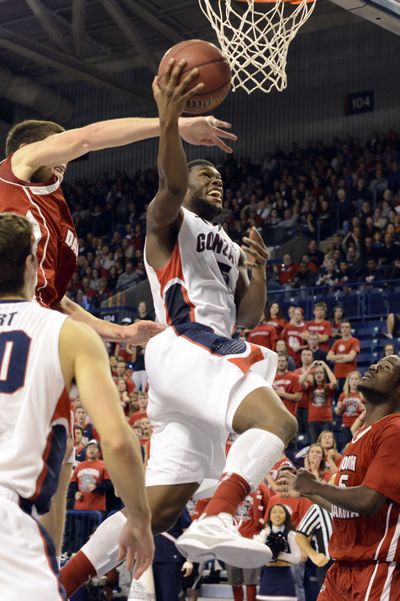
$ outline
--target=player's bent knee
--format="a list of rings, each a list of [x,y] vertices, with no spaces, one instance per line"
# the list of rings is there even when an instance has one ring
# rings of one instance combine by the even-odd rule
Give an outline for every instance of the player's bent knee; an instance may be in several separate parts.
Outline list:
[[[174,526],[179,516],[181,511],[181,507],[177,508],[173,507],[164,507],[157,511],[153,510],[152,517],[152,530],[154,535],[167,531]]]

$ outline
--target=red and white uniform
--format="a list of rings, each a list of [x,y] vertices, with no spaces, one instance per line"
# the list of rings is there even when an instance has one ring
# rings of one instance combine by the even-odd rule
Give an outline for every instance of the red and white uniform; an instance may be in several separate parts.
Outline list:
[[[34,183],[21,181],[11,171],[11,155],[0,163],[0,212],[12,212],[24,216],[32,223],[36,244],[36,254],[38,261],[36,293],[36,298],[42,305],[51,307],[57,304],[64,295],[77,265],[76,259],[78,251],[78,244],[76,232],[68,206],[64,198],[61,188],[61,178],[54,177],[46,183]]]
[[[31,512],[44,513],[49,509],[51,498],[57,488],[59,473],[66,449],[67,434],[70,430],[70,401],[65,386],[59,358],[59,334],[66,317],[60,313],[42,308],[35,302],[24,301],[14,302],[0,302],[0,552],[0,597],[11,601],[30,597],[32,590],[41,591],[41,599],[48,601],[62,598],[58,588],[58,581],[51,567],[51,554],[46,541],[47,534],[31,516]],[[26,565],[29,565],[29,578],[26,578]]]
[[[347,447],[336,476],[335,484],[341,486],[365,486],[381,493],[388,498],[381,510],[372,516],[362,515],[332,506],[333,532],[329,546],[330,556],[336,559],[336,563],[329,572],[319,599],[325,601],[334,601],[344,598],[354,601],[361,599],[369,601],[398,601],[400,597],[400,470],[398,451],[400,443],[400,415],[395,413],[382,418],[373,425],[361,427]],[[353,584],[348,586],[350,578]]]
[[[280,337],[285,341],[287,346],[289,355],[293,358],[297,366],[301,365],[300,364],[300,355],[301,351],[297,350],[299,347],[303,347],[306,345],[306,341],[302,338],[300,334],[306,331],[306,325],[303,321],[300,325],[295,325],[290,322],[285,325]]]
[[[293,394],[298,392],[302,392],[302,388],[299,382],[298,376],[292,372],[287,371],[283,374],[281,373],[277,373],[274,379],[273,386],[274,389],[281,388],[287,393]],[[282,400],[287,409],[295,416],[297,412],[297,408],[298,402],[293,400],[289,400],[283,397]]]
[[[332,337],[332,325],[329,321],[325,320],[319,321],[311,320],[306,323],[306,328],[308,332],[312,333],[316,333],[319,335],[328,335],[329,338]],[[328,352],[329,348],[329,341],[319,342],[319,348],[325,352]]]
[[[175,246],[164,268],[155,270],[145,261],[158,322],[169,326],[147,344],[145,358],[150,387],[147,412],[154,428],[152,437],[151,452],[146,472],[147,486],[178,484],[218,479],[225,464],[225,446],[228,433],[232,431],[232,421],[237,409],[244,398],[256,388],[271,386],[276,371],[277,357],[272,350],[231,337],[236,319],[235,291],[239,275],[240,248],[231,240],[220,226],[215,226],[186,209],[182,209],[182,221]]]

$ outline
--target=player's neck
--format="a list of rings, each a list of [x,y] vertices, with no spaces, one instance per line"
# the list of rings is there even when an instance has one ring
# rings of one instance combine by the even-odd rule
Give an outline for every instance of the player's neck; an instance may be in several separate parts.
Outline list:
[[[26,295],[22,293],[18,294],[8,294],[1,295],[0,293],[0,301],[9,301],[11,302],[16,301],[28,301],[32,298],[30,298]]]
[[[375,424],[375,423],[393,413],[396,411],[393,407],[393,403],[384,403],[380,405],[376,405],[367,400],[366,407],[366,415],[365,424],[366,426]]]
[[[51,179],[53,175],[53,169],[50,167],[42,167],[32,174],[30,181],[33,183],[44,183]]]

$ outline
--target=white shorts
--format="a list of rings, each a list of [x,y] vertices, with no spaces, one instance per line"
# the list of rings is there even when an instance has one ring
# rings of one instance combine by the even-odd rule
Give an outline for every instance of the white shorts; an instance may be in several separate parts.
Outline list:
[[[32,517],[23,511],[18,504],[18,495],[0,486],[0,599],[6,601],[20,601],[28,599],[32,601],[60,601],[66,599],[58,580],[58,569],[54,551],[54,547],[44,528]]]
[[[271,387],[276,372],[277,355],[271,350],[241,341],[233,340],[216,335],[210,329],[196,324],[175,328],[170,327],[147,343],[145,358],[150,387],[147,412],[154,428],[151,443],[150,456],[146,472],[146,485],[151,486],[201,482],[206,479],[217,480],[221,474],[225,463],[225,444],[237,409],[246,396],[255,389],[262,387]]]

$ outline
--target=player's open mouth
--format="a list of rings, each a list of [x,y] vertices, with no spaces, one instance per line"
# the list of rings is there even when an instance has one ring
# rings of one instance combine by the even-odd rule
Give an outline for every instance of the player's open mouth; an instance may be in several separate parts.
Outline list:
[[[208,198],[212,198],[217,201],[222,202],[222,191],[218,189],[212,189],[207,192],[207,196]]]

